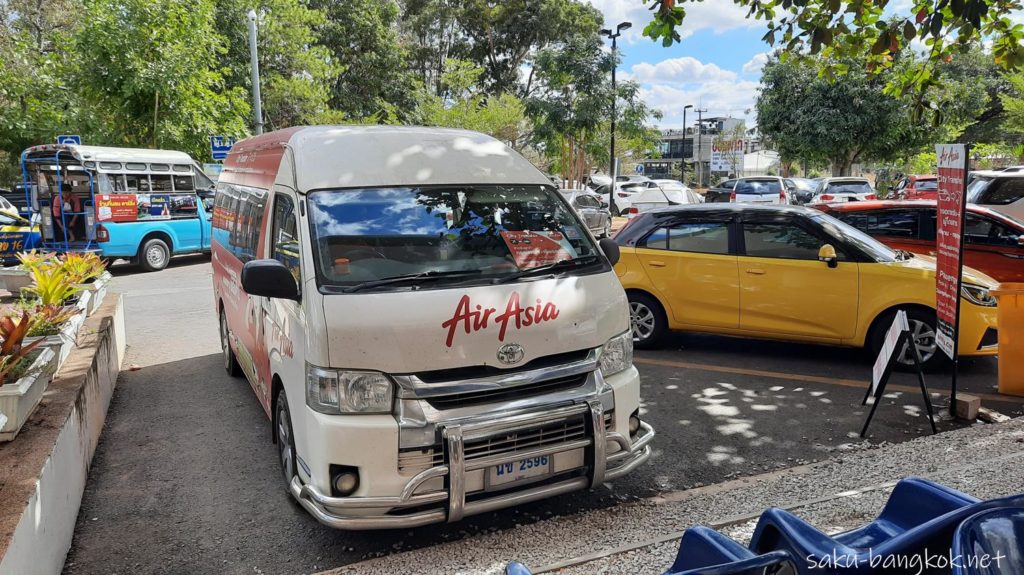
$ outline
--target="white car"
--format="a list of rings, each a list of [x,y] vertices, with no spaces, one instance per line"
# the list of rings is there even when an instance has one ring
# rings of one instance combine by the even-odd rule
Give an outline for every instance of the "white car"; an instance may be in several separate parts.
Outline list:
[[[791,203],[782,178],[771,176],[764,177],[751,177],[738,179],[730,195],[729,201],[733,203],[748,203],[765,204],[786,205]]]
[[[632,205],[633,199],[639,193],[649,188],[658,189],[658,185],[652,181],[645,178],[644,180],[638,181],[626,181],[616,182],[612,196],[611,210],[613,215],[626,214]],[[607,201],[609,190],[609,186],[605,185],[598,188],[594,193],[598,194]]]
[[[967,190],[967,202],[984,206],[1018,220],[1024,221],[1024,173],[1016,172],[1006,172],[990,179],[978,178],[972,181]]]
[[[659,186],[645,189],[632,198],[632,205],[627,212],[628,217],[632,217],[639,214],[656,209],[670,206],[703,203],[702,197],[680,182],[673,180],[652,180]]]
[[[852,201],[864,201],[878,199],[875,191],[867,179],[855,177],[832,177],[821,180],[810,203],[840,203]]]

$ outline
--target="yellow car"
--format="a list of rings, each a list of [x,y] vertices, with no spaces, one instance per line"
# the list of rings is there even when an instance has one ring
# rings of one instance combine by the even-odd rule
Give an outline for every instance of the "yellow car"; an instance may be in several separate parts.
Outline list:
[[[936,346],[935,259],[893,250],[856,229],[818,211],[802,207],[741,204],[703,204],[665,209],[639,215],[614,237],[622,252],[615,270],[629,298],[635,347],[650,348],[669,330],[676,330],[867,348],[877,352],[897,310],[906,309],[916,345],[926,368],[942,363],[945,354]],[[997,284],[990,277],[965,268],[961,299],[959,349],[961,356],[996,354],[996,301],[988,292]],[[913,365],[909,347],[903,348],[898,361],[905,365]]]

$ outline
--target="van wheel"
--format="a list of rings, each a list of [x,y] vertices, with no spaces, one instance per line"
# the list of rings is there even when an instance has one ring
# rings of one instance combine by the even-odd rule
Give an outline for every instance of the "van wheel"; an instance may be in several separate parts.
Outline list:
[[[138,259],[141,266],[145,271],[159,271],[167,267],[170,259],[170,250],[168,246],[162,239],[157,238],[153,238],[146,241],[141,248]]]
[[[922,369],[930,371],[937,369],[946,363],[946,357],[942,350],[938,348],[936,337],[938,332],[936,315],[934,311],[926,311],[919,309],[908,309],[907,316],[912,342],[917,348],[920,357]],[[884,343],[886,333],[895,316],[895,311],[886,315],[879,320],[872,334],[870,348],[874,357],[878,356]],[[915,366],[910,345],[904,345],[902,349],[896,352],[896,367],[903,371],[913,371]]]
[[[227,373],[233,377],[239,377],[241,374],[241,369],[236,357],[230,346],[228,326],[225,313],[221,309],[220,316],[220,337],[222,348],[223,365]]]
[[[630,312],[631,329],[633,337],[634,347],[641,349],[654,348],[667,330],[667,319],[661,305],[653,298],[647,295],[638,293],[628,293]]]
[[[296,473],[296,455],[293,432],[288,405],[284,388],[282,387],[278,392],[275,415],[276,428],[275,432],[280,464],[286,490],[290,493],[290,485]]]

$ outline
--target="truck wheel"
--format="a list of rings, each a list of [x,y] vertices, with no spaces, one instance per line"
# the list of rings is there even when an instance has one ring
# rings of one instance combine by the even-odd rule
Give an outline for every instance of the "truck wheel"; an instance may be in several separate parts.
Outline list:
[[[290,485],[296,473],[296,460],[293,431],[285,391],[282,386],[278,393],[275,413],[276,431],[276,440],[281,468],[286,490],[290,493]]]
[[[159,271],[167,267],[170,259],[170,250],[168,246],[162,239],[157,238],[153,238],[146,241],[140,250],[138,258],[141,267],[146,271]]]
[[[233,377],[237,377],[241,375],[241,369],[236,357],[230,346],[228,326],[225,313],[221,309],[220,316],[220,335],[224,368],[229,375]]]
[[[654,348],[667,330],[667,319],[661,305],[651,297],[641,293],[629,293],[628,298],[630,310],[631,329],[635,348],[642,349]]]

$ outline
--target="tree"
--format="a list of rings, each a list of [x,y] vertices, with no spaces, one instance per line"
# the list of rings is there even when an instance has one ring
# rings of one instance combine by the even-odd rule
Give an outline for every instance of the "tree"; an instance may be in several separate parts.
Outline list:
[[[824,69],[825,74],[845,74],[851,70],[844,62],[849,58],[858,58],[857,68],[865,66],[871,74],[890,68],[895,57],[917,38],[927,47],[927,57],[921,66],[902,70],[901,74],[889,76],[886,87],[890,94],[919,93],[937,83],[936,65],[982,41],[990,42],[996,63],[1008,70],[1016,70],[1024,66],[1024,27],[1008,16],[1022,9],[1021,0],[913,0],[894,18],[886,20],[885,11],[890,2],[823,0],[734,0],[735,4],[748,10],[748,15],[766,22],[768,30],[763,39],[770,45],[780,47],[786,54],[797,56],[802,54],[823,55],[832,64]],[[697,0],[644,0],[657,13],[654,19],[645,29],[643,34],[668,46],[681,40],[676,28],[684,21],[686,4]],[[870,52],[863,54],[864,46],[870,46]]]
[[[999,97],[1005,112],[1005,127],[1008,131],[1020,134],[1024,134],[1024,74],[1020,73],[1009,75],[1006,78],[1012,89],[1006,93],[999,94]]]
[[[295,125],[328,121],[338,117],[330,111],[331,90],[340,71],[329,50],[318,43],[318,31],[326,22],[324,13],[310,7],[305,0],[260,0],[255,3],[258,16],[258,46],[261,77],[262,109],[267,130],[279,129]],[[254,3],[249,0],[216,0],[216,31],[223,37],[225,50],[220,53],[219,67],[223,69],[227,87],[251,89],[247,13]]]
[[[525,105],[514,95],[506,93],[495,96],[485,94],[479,86],[479,80],[483,73],[482,69],[468,62],[459,60],[449,60],[446,73],[441,77],[446,92],[454,96],[447,101],[436,95],[426,95],[420,109],[424,125],[469,129],[488,134],[513,146],[520,141],[524,124]]]
[[[400,119],[409,119],[415,111],[417,85],[415,75],[410,68],[408,49],[398,42],[396,23],[399,12],[398,4],[391,0],[311,0],[310,7],[319,11],[325,16],[318,30],[318,43],[331,52],[331,62],[336,66],[338,73],[330,89],[330,107],[351,119],[368,118],[392,110]]]
[[[79,60],[72,82],[82,101],[77,123],[92,141],[136,147],[163,147],[185,151],[196,157],[207,156],[207,136],[211,134],[243,134],[249,109],[243,88],[228,88],[214,65],[223,44],[213,29],[213,0],[84,0],[83,22],[75,37],[73,50]]]

